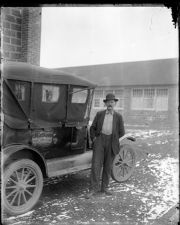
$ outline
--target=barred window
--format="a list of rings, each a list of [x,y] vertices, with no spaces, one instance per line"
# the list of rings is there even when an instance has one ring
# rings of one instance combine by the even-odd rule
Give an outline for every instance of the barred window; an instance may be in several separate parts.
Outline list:
[[[144,109],[152,109],[154,108],[155,94],[155,89],[144,89],[144,93],[143,106]]]
[[[103,99],[105,99],[107,94],[111,93],[115,95],[115,96],[118,100],[118,102],[116,104],[116,108],[118,109],[122,109],[124,106],[124,90],[122,89],[115,89],[117,90],[110,89],[104,90],[100,89],[102,90],[95,90],[94,94],[93,105],[94,108],[104,108],[105,106],[104,101],[103,103]]]
[[[124,93],[124,91],[119,89],[120,90],[115,90],[114,92],[116,97],[123,97]]]
[[[102,98],[103,96],[103,90],[95,90],[94,95],[94,97],[98,98],[96,97]]]
[[[143,93],[143,90],[141,89],[133,89],[133,97],[142,97]]]
[[[154,97],[155,93],[155,89],[144,89],[144,97],[149,97],[150,98]]]
[[[93,103],[93,107],[96,108],[103,108],[104,107],[103,98],[104,98],[103,94],[103,90],[101,89],[99,90],[95,90],[94,94]]]
[[[157,94],[156,101],[156,110],[159,111],[167,111],[168,109],[168,89],[157,89],[156,96]]]
[[[144,89],[133,89],[132,91],[132,95],[131,108],[137,110],[148,110],[163,111],[167,111],[168,109],[168,89],[163,88],[163,89],[156,88],[158,89],[152,88],[146,88]]]
[[[157,89],[157,96],[167,96],[168,94],[168,89]]]
[[[138,110],[143,108],[143,89],[133,89],[132,92],[132,100],[131,105],[132,109]]]
[[[100,107],[100,99],[94,99],[94,107]]]

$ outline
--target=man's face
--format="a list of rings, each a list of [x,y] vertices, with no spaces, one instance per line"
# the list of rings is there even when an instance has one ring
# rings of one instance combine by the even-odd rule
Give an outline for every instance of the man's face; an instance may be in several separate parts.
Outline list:
[[[113,110],[116,104],[117,103],[113,100],[110,100],[105,103],[105,104],[107,108],[107,110]]]

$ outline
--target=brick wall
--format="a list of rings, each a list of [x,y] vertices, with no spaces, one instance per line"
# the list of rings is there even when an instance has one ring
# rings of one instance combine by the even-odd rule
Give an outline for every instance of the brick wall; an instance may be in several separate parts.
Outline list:
[[[2,56],[3,60],[8,61],[18,61],[27,62],[36,65],[40,65],[40,49],[41,27],[41,7],[1,7],[1,18],[2,40]]]
[[[31,7],[33,8],[24,8],[22,12],[22,61],[26,62],[30,62],[35,65],[39,65],[40,63],[40,49],[41,29],[41,8]]]

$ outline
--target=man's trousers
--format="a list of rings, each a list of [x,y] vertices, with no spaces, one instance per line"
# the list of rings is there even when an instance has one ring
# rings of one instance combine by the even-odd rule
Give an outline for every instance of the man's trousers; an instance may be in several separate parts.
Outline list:
[[[107,189],[108,187],[109,182],[111,174],[112,162],[114,158],[114,154],[112,150],[112,135],[106,135],[101,133],[100,136],[97,137],[94,143],[93,150],[92,164],[90,181],[91,183],[91,190],[96,191],[103,191]],[[102,174],[102,181],[100,186],[100,180]]]

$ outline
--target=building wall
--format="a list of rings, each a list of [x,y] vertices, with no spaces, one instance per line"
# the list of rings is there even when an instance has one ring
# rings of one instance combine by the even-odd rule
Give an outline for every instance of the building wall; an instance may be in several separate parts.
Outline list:
[[[174,85],[175,86],[171,85],[172,86],[148,86],[149,89],[150,88],[159,89],[163,88],[168,89],[168,108],[166,111],[146,110],[134,110],[131,105],[132,103],[132,89],[135,88],[147,88],[147,87],[143,86],[141,87],[135,86],[117,87],[103,87],[97,89],[109,90],[111,89],[115,90],[119,89],[123,89],[124,97],[124,105],[123,109],[116,109],[123,117],[126,126],[136,126],[153,127],[151,126],[158,127],[168,127],[172,126],[174,127],[178,126],[178,87]],[[97,111],[99,111],[104,109],[106,108],[94,108],[92,105],[90,120],[94,120],[93,119]],[[105,98],[105,94],[102,99]]]
[[[41,22],[41,7],[1,7],[1,19],[2,41],[2,56],[3,60],[8,61],[14,61],[27,62],[36,65],[40,65],[40,56]]]

